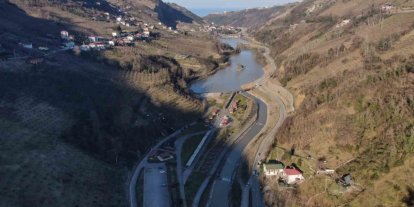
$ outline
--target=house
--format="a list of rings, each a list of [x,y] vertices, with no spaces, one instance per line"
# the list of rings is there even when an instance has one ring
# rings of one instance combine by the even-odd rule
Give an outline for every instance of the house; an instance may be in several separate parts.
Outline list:
[[[230,122],[230,120],[228,116],[224,116],[220,124],[221,127],[228,125]]]
[[[68,31],[63,31],[65,30],[61,31],[61,38],[64,39],[68,39],[69,38],[69,34]]]
[[[285,168],[283,172],[282,177],[285,182],[286,183],[290,185],[297,184],[301,182],[305,179],[302,174],[302,172],[295,168]]]
[[[382,5],[381,10],[387,12],[389,12],[395,8],[395,6],[389,3]]]
[[[336,28],[343,27],[350,23],[352,21],[349,19],[344,19],[346,20],[342,20],[338,25],[337,23]]]
[[[157,156],[158,160],[162,162],[166,161],[170,159],[173,159],[174,157],[168,153],[162,153]]]
[[[212,116],[216,116],[217,115],[219,110],[217,108],[213,108],[211,111]]]
[[[97,36],[89,36],[88,39],[90,42],[96,42],[97,40]]]
[[[267,163],[263,164],[263,168],[265,176],[279,176],[283,175],[284,169],[284,164],[281,162],[275,160],[274,162],[270,161]]]
[[[127,38],[127,40],[132,41],[134,41],[134,36],[130,35],[128,35]]]
[[[40,46],[37,48],[42,51],[47,51],[50,49],[48,47]]]
[[[62,43],[62,46],[65,48],[71,49],[75,47],[75,43],[71,41],[66,42]]]
[[[91,50],[89,49],[91,49],[89,45],[81,45],[80,48],[81,51],[85,51],[86,52]]]
[[[144,31],[143,34],[144,37],[149,37],[150,36],[150,32],[147,30],[148,31]]]
[[[346,187],[351,186],[353,183],[352,176],[350,174],[346,174],[344,175],[339,179],[339,183]]]
[[[33,49],[33,44],[31,43],[20,43],[23,48],[29,49]]]

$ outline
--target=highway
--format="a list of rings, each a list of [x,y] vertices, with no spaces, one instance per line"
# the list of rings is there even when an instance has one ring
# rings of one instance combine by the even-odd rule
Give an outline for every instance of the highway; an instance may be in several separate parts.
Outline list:
[[[260,132],[263,128],[267,120],[267,106],[264,102],[259,99],[255,98],[255,100],[258,104],[258,117],[256,122],[241,136],[238,139],[230,148],[229,154],[226,156],[226,160],[222,168],[221,168],[219,177],[214,181],[212,193],[210,199],[208,206],[214,207],[221,206],[229,206],[229,195],[231,188],[233,176],[235,171],[239,164],[242,157],[242,153],[244,149]]]

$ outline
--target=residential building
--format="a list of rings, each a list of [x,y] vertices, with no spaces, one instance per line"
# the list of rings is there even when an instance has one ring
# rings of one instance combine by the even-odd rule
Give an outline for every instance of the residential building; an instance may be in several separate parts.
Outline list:
[[[69,38],[69,34],[68,31],[61,31],[61,38],[64,39],[68,39]]]
[[[264,175],[265,174],[267,176],[282,176],[284,171],[284,164],[278,161],[276,162],[270,162],[263,164]]]
[[[342,184],[342,185],[347,187],[352,185],[353,183],[352,176],[350,174],[346,174],[344,175],[339,179],[339,183]]]
[[[282,177],[285,182],[286,183],[290,185],[297,184],[301,182],[305,179],[303,176],[302,172],[295,168],[285,168]]]

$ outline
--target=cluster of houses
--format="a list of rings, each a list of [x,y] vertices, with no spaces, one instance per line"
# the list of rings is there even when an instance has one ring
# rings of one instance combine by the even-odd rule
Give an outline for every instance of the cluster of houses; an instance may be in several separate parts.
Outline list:
[[[214,32],[228,34],[236,34],[240,32],[241,30],[241,29],[236,27],[230,26],[215,26],[213,22],[211,25],[204,25],[203,27],[199,27],[199,31],[202,32]]]
[[[393,4],[389,3],[387,3],[383,5],[382,4],[381,9],[382,11],[388,13],[390,13],[396,9],[396,8]]]
[[[291,185],[299,184],[305,180],[303,173],[298,167],[294,165],[292,166],[285,166],[282,162],[275,160],[271,160],[267,163],[264,163],[263,166],[264,173],[266,177],[275,177],[281,180],[286,183],[286,184]]]
[[[232,114],[238,109],[238,106],[239,100],[234,100],[231,105],[229,109],[229,113]]]
[[[288,185],[294,185],[299,184],[305,181],[302,170],[298,168],[297,164],[293,164],[290,166],[286,166],[281,161],[273,160],[269,160],[268,162],[263,164],[263,169],[265,177],[274,177],[278,179]],[[351,187],[354,183],[351,174],[347,173],[335,179],[338,184],[344,187]],[[325,175],[331,177],[335,175],[335,170],[322,167],[316,173],[316,175]]]
[[[107,38],[100,36],[92,35],[88,36],[86,40],[84,40],[82,45],[76,46],[74,40],[74,35],[69,35],[69,31],[61,31],[62,48],[72,49],[79,46],[80,51],[100,50],[104,50],[111,47],[116,46],[133,46],[136,41],[149,41],[153,38],[150,31],[150,27],[145,27],[142,31],[130,32],[113,32],[111,38]]]

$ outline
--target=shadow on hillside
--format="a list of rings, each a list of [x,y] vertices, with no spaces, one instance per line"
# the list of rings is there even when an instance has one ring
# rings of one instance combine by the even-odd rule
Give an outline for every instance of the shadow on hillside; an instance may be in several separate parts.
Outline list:
[[[79,57],[65,52],[46,59],[45,64],[31,67],[31,69],[23,71],[16,70],[2,73],[0,77],[1,86],[0,97],[2,101],[13,106],[22,97],[30,97],[36,102],[45,102],[51,106],[59,109],[73,119],[74,123],[70,130],[63,134],[62,138],[87,152],[111,163],[117,162],[134,164],[138,155],[146,151],[150,146],[156,142],[155,138],[168,134],[179,128],[180,124],[196,119],[201,115],[176,109],[172,105],[153,104],[146,92],[130,86],[127,82],[132,78],[115,66],[104,64],[100,61]],[[7,9],[11,16],[8,23],[13,22],[18,29],[13,30],[8,27],[4,28],[8,33],[12,33],[14,37],[30,35],[32,40],[37,37],[42,41],[46,33],[58,34],[64,27],[53,22],[29,16],[17,7],[6,2],[8,8],[2,6],[2,9]],[[28,25],[40,25],[40,28]],[[5,18],[4,13],[0,17]]]
[[[406,204],[409,207],[413,207],[414,205],[414,189],[410,187],[407,187],[407,191],[408,195],[405,196],[402,200],[402,202]]]

